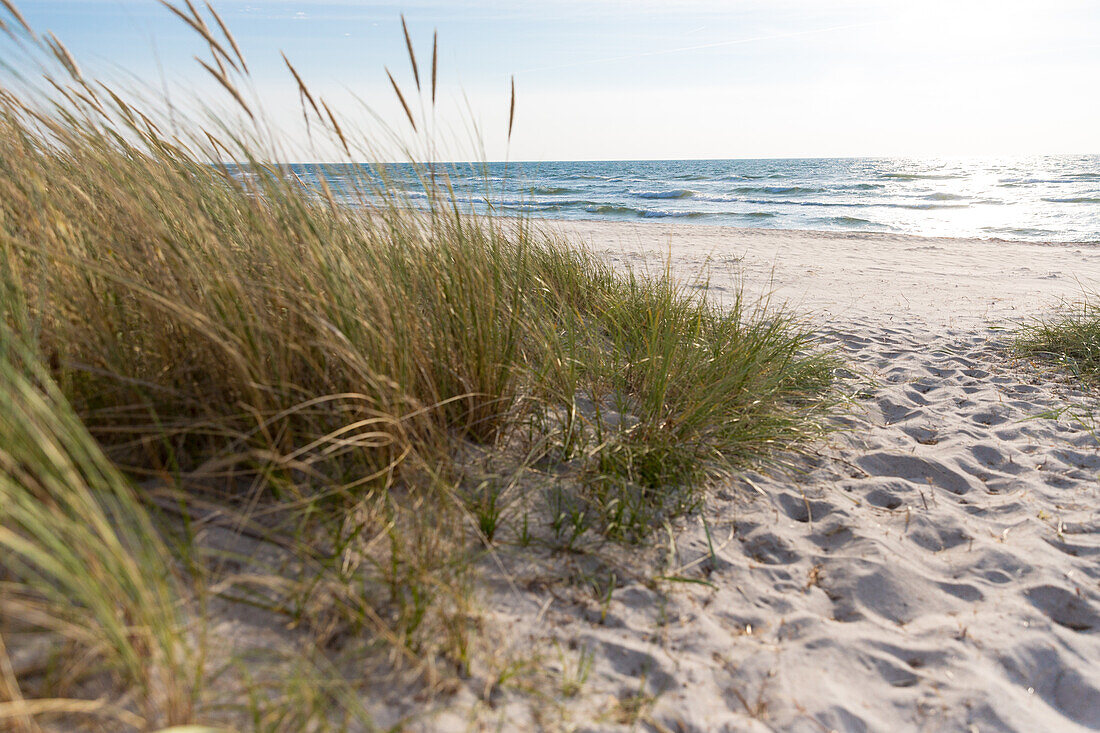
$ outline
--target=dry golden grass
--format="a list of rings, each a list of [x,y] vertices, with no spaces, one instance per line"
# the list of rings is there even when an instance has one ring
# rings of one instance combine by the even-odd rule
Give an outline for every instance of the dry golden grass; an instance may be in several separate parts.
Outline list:
[[[11,78],[0,90],[0,282],[4,380],[14,388],[0,407],[2,434],[0,530],[7,615],[18,609],[20,629],[46,632],[82,651],[63,684],[0,664],[0,718],[30,727],[53,712],[138,727],[202,720],[268,729],[320,729],[365,716],[355,703],[374,678],[338,672],[345,649],[370,658],[370,669],[438,690],[469,670],[477,650],[473,568],[504,520],[488,484],[471,494],[462,457],[471,445],[530,467],[579,458],[562,489],[573,512],[567,529],[558,508],[524,500],[548,531],[638,540],[659,520],[696,505],[707,473],[790,445],[815,431],[831,362],[809,351],[809,336],[793,319],[741,303],[721,311],[670,278],[617,272],[584,250],[541,233],[525,221],[480,216],[463,207],[435,166],[416,164],[428,207],[414,210],[383,168],[366,165],[339,202],[324,174],[312,188],[278,162],[278,144],[265,138],[260,109],[247,95],[249,67],[214,10],[167,5],[211,50],[203,64],[240,112],[239,122],[166,124],[140,98],[86,77],[58,39],[36,36],[5,1],[9,15],[0,30],[41,58],[47,83],[36,87]],[[248,650],[210,648],[206,615],[218,604],[246,605],[290,628],[288,646],[309,661],[245,673],[231,658]],[[286,60],[312,130],[352,158],[371,145],[349,138],[338,117]],[[279,558],[265,565],[207,540],[211,527],[228,528]],[[99,702],[50,702],[60,688],[103,691]],[[389,75],[413,131],[419,129],[406,95]],[[415,52],[404,30],[417,93],[422,94]],[[436,96],[437,52],[433,43],[430,97]],[[206,682],[221,653],[217,691]],[[516,115],[513,83],[508,134]]]

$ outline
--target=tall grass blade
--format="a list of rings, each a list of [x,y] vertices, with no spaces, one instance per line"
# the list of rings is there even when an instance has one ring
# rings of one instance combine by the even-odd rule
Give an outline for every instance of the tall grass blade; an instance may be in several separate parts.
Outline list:
[[[405,113],[406,117],[415,132],[417,127],[411,111],[400,88],[387,67],[385,70],[394,91]]]
[[[434,108],[436,100],[437,77],[438,63],[438,32],[434,30],[433,35],[432,66],[431,69],[431,101]]]
[[[407,51],[414,75],[415,84],[418,92],[421,90],[418,67],[413,46],[403,13],[400,18]]]
[[[220,16],[211,4],[208,1],[205,5],[218,25],[223,35],[229,43],[240,65],[240,69],[247,74],[249,70],[242,53],[234,37]]]
[[[9,0],[0,0],[0,2],[9,13],[30,37],[35,38],[36,34],[17,7]]]
[[[510,142],[514,122],[515,110],[515,90],[514,75],[511,79],[511,89],[510,100],[509,117],[507,138]]]

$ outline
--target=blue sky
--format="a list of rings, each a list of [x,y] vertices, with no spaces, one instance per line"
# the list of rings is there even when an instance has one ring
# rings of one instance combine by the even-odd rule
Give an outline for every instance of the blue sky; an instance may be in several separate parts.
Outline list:
[[[387,64],[407,90],[413,87],[398,15],[404,11],[423,67],[429,63],[433,28],[440,34],[440,101],[437,126],[451,157],[471,158],[471,121],[490,159],[577,159],[1021,154],[1100,151],[1100,100],[1094,89],[1100,74],[1100,4],[1095,0],[922,0],[674,0],[414,1],[401,3],[291,0],[223,0],[214,3],[242,45],[270,117],[304,148],[297,94],[278,53],[284,50],[312,86],[368,131],[373,128],[357,97],[399,128],[400,114],[382,67]],[[21,9],[35,28],[52,30],[85,66],[117,76],[123,69],[155,85],[162,75],[210,100],[217,95],[191,57],[205,54],[196,37],[153,0],[22,0]],[[515,74],[517,93],[516,127],[510,144],[506,142],[509,78]]]

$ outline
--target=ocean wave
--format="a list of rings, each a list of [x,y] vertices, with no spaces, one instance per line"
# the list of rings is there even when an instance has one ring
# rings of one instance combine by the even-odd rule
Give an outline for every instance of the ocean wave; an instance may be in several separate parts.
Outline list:
[[[558,207],[580,207],[604,205],[605,201],[594,200],[590,199],[560,199],[540,200],[529,197],[509,197],[494,200],[493,203],[500,205],[513,206],[552,205]]]
[[[602,214],[625,214],[640,215],[643,210],[628,206],[605,204],[593,204],[584,207],[584,210],[589,213]]]
[[[1041,178],[1003,178],[998,181],[998,187],[1015,187],[1024,185],[1041,184],[1064,184],[1070,182],[1063,178],[1059,179]]]
[[[878,183],[858,183],[860,184],[839,185],[832,187],[837,190],[880,190],[886,187],[882,184]]]
[[[626,215],[647,218],[699,218],[709,216],[708,212],[651,209],[609,204],[602,205],[593,205],[583,208],[588,213],[611,215]]]
[[[837,216],[835,217],[827,217],[816,219],[814,221],[827,224],[835,224],[845,226],[883,226],[882,224],[862,218],[845,216]]]
[[[921,198],[926,200],[941,201],[954,201],[965,200],[969,197],[948,193],[934,193]]]
[[[961,209],[969,208],[969,204],[933,203],[901,203],[886,201],[835,201],[764,199],[744,199],[744,203],[750,203],[774,206],[819,207],[826,208],[884,208],[918,210]]]
[[[548,186],[537,186],[526,189],[528,192],[534,195],[557,195],[569,193],[577,193],[576,189],[564,187]]]
[[[824,193],[826,189],[796,186],[779,187],[773,186],[742,186],[734,189],[734,192],[740,194],[748,194],[759,193],[781,195],[798,195],[818,193]]]
[[[675,189],[666,191],[631,191],[630,194],[639,198],[648,199],[678,199],[689,198],[695,195],[695,192],[689,189]]]
[[[773,218],[778,215],[774,212],[750,212],[746,213],[738,214],[739,217],[754,219],[760,219]]]
[[[701,218],[709,215],[704,212],[669,211],[661,210],[642,210],[641,216],[645,218]]]
[[[883,178],[898,180],[949,180],[963,177],[958,175],[942,174],[903,173],[902,173],[884,173],[879,175]]]
[[[1058,233],[1052,230],[1036,228],[1016,227],[983,227],[982,230],[989,233],[1019,237],[1036,238],[1040,237],[1045,238],[1056,236]]]
[[[717,180],[735,181],[744,180],[754,180],[777,179],[786,177],[785,175],[776,173],[770,173],[768,174],[732,174],[721,177]]]
[[[1054,197],[1046,198],[1041,199],[1046,202],[1061,203],[1088,203],[1093,204],[1100,203],[1100,197],[1092,196],[1084,196],[1080,197],[1074,197],[1056,198]]]
[[[552,204],[542,205],[504,204],[497,207],[502,210],[526,212],[537,212],[560,211],[562,206]]]
[[[699,174],[683,174],[681,175],[671,176],[668,180],[707,180],[711,177],[705,175]]]
[[[861,208],[871,206],[892,206],[889,204],[884,204],[872,202],[848,202],[826,201],[801,201],[777,199],[741,199],[744,203],[748,203],[772,206],[826,207]]]

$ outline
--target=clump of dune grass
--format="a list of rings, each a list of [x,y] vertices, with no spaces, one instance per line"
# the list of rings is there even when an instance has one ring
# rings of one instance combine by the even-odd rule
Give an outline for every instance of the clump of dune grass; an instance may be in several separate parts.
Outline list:
[[[828,355],[809,353],[809,336],[792,316],[780,310],[748,305],[740,295],[722,309],[713,304],[691,283],[677,283],[667,269],[653,276],[605,273],[610,282],[598,296],[602,302],[577,305],[582,330],[597,321],[599,345],[589,344],[590,357],[570,366],[565,394],[570,417],[561,441],[564,455],[576,454],[583,459],[584,476],[579,493],[601,533],[619,539],[640,538],[661,521],[697,506],[706,477],[789,449],[819,428],[822,403],[818,398],[829,383],[833,363]],[[592,338],[590,332],[569,334],[567,344]]]
[[[523,527],[510,533],[530,542],[530,521],[551,532],[640,541],[656,525],[699,504],[707,477],[790,448],[818,431],[832,362],[814,351],[807,329],[784,312],[738,300],[720,309],[664,270],[653,274],[615,270],[578,244],[559,240],[524,221],[481,215],[459,201],[441,168],[410,153],[427,205],[415,208],[385,165],[343,167],[344,189],[335,193],[322,165],[313,184],[293,176],[251,95],[247,63],[217,14],[168,5],[211,50],[203,64],[225,92],[229,108],[207,119],[163,118],[154,103],[85,76],[59,40],[36,35],[5,1],[9,14],[1,27],[46,77],[45,85],[8,77],[0,94],[0,318],[20,352],[3,363],[3,379],[16,387],[0,406],[5,439],[24,453],[0,453],[0,532],[14,552],[0,567],[17,578],[34,628],[72,635],[103,659],[125,692],[111,710],[136,727],[201,719],[213,699],[204,692],[203,616],[208,601],[247,607],[293,631],[295,648],[318,663],[222,675],[239,703],[218,702],[219,713],[265,727],[326,727],[326,705],[343,708],[374,680],[364,669],[443,690],[445,678],[470,674],[477,650],[473,568],[519,513],[506,511],[494,481],[471,483],[467,448],[515,458],[556,485],[521,497]],[[356,162],[375,154],[286,61],[312,132]],[[436,99],[437,63],[423,79],[406,29],[416,94]],[[413,96],[387,71],[414,135],[425,135]],[[13,673],[0,677],[25,719],[37,711]],[[210,527],[232,529],[253,551],[210,540]],[[338,672],[354,652],[356,676]],[[307,682],[322,667],[328,676],[322,686]]]
[[[1016,350],[1054,361],[1087,382],[1096,382],[1100,377],[1100,312],[1095,305],[1095,298],[1088,298],[1073,310],[1067,310],[1055,316],[1026,324],[1016,336]]]
[[[1022,327],[1016,338],[1016,349],[1022,353],[1041,357],[1055,362],[1086,382],[1095,383],[1100,377],[1100,311],[1096,307],[1094,298],[1085,300],[1074,309],[1065,311],[1050,318],[1037,320]]]
[[[26,351],[0,334],[0,506],[0,553],[5,574],[0,580],[0,728],[35,730],[34,720],[92,716],[113,724],[143,728],[189,722],[201,682],[201,664],[185,637],[180,597],[168,551],[125,479],[100,450],[44,370]],[[73,667],[110,677],[130,692],[131,706],[66,696],[65,684],[31,668],[16,668],[8,657],[3,640],[40,636],[47,631],[53,651],[40,650],[31,661],[62,653],[72,661],[64,673],[75,682],[82,676]]]

